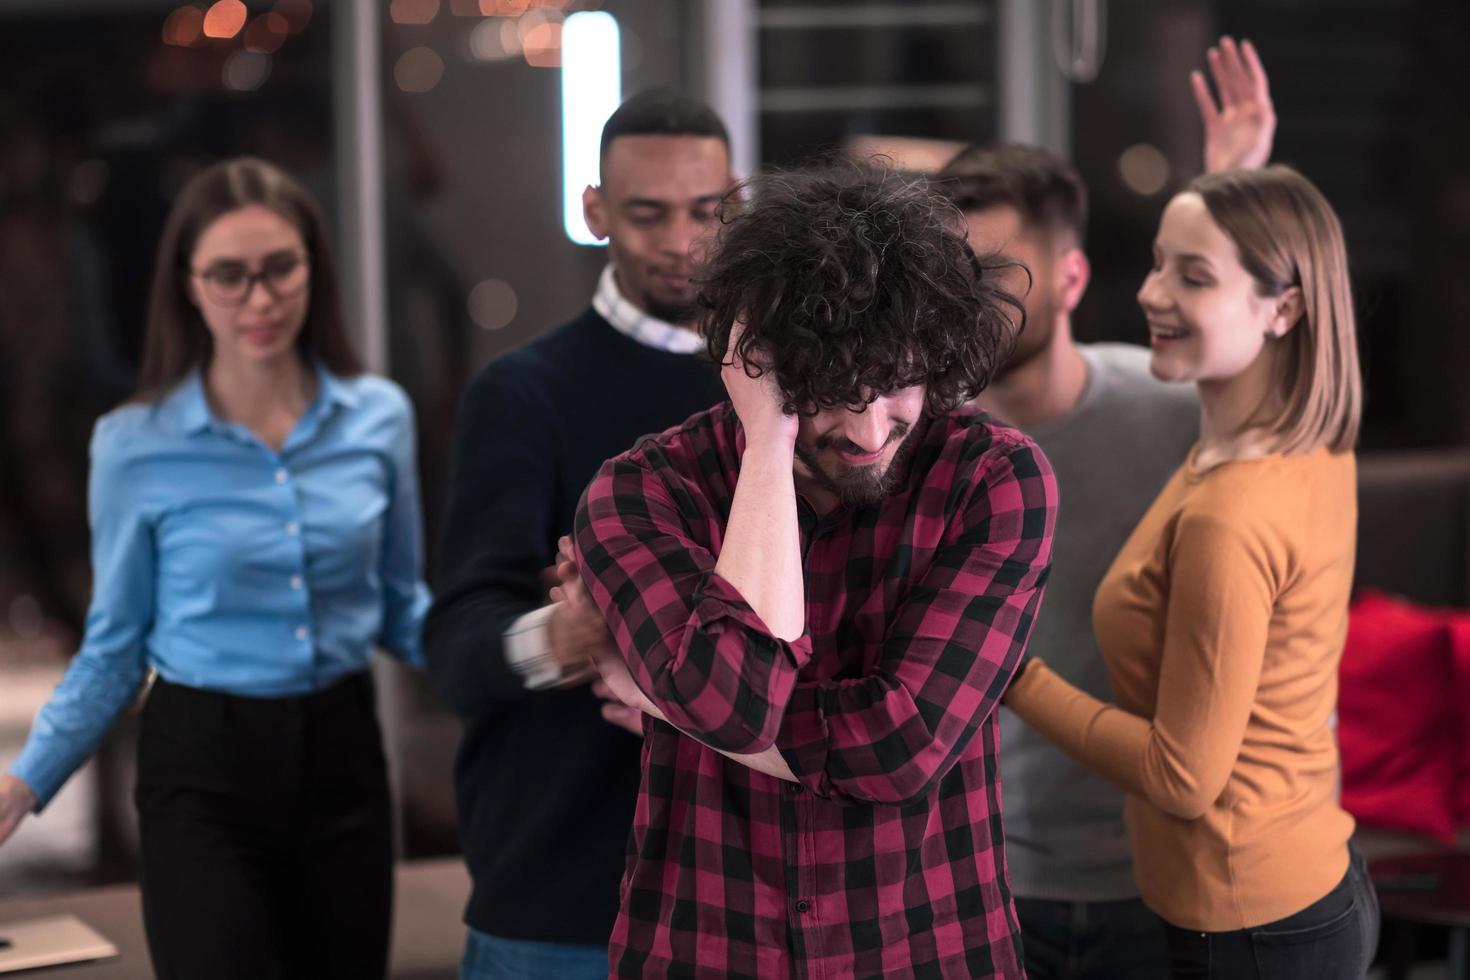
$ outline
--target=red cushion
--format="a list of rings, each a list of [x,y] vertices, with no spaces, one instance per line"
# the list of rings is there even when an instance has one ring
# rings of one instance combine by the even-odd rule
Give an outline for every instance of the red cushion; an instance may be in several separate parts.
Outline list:
[[[1453,715],[1458,725],[1459,750],[1456,783],[1455,822],[1458,827],[1470,827],[1470,612],[1458,610],[1448,614],[1448,625],[1451,641],[1455,679]]]
[[[1455,782],[1460,750],[1453,710],[1454,676],[1446,614],[1377,592],[1364,591],[1350,608],[1348,637],[1340,672],[1338,735],[1343,767],[1342,806],[1365,824],[1429,835],[1453,843]]]

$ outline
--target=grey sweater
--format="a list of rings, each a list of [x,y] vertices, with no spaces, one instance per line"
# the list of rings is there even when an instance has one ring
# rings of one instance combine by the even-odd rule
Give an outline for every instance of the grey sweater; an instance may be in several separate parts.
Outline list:
[[[1160,383],[1148,372],[1149,351],[1139,346],[1112,343],[1078,346],[1088,366],[1088,380],[1078,406],[1064,418],[1025,429],[1051,461],[1059,488],[1060,504],[1048,591],[1027,648],[1065,679],[1101,699],[1113,699],[1107,672],[1093,635],[1092,610],[1094,591],[1119,549],[1198,436],[1199,410],[1194,385]],[[1007,858],[1013,891],[1020,897],[1072,901],[1106,901],[1137,897],[1122,812],[1124,792],[1070,759],[1007,710],[1001,715],[1001,775]]]

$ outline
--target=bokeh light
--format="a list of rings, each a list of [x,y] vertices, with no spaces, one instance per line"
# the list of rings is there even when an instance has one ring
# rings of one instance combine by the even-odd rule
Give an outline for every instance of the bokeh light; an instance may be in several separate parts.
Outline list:
[[[516,20],[498,20],[502,48],[510,55],[515,56],[520,55],[522,51],[521,36]]]
[[[273,12],[278,13],[286,19],[288,26],[288,33],[292,35],[298,35],[303,32],[310,22],[314,12],[311,0],[277,0],[273,8]]]
[[[163,25],[162,38],[165,44],[183,47],[191,46],[201,39],[204,21],[204,14],[199,8],[192,6],[182,6],[171,12]]]
[[[522,37],[523,51],[527,64],[533,67],[550,68],[560,67],[561,61],[561,45],[562,25],[558,22],[538,24]]]
[[[422,25],[430,23],[437,14],[440,6],[440,0],[392,0],[389,12],[391,20],[396,24],[409,25]]]
[[[561,24],[564,19],[562,12],[558,10],[546,8],[536,8],[527,11],[514,21],[523,46],[532,33],[541,27],[550,24]]]
[[[1160,150],[1151,144],[1141,143],[1128,147],[1121,155],[1118,162],[1119,173],[1124,183],[1137,194],[1148,196],[1156,194],[1166,186],[1170,177],[1170,167],[1166,158]]]
[[[283,15],[275,12],[267,12],[253,20],[247,28],[244,39],[244,46],[247,51],[264,54],[273,54],[283,45],[289,32],[289,23]]]
[[[228,90],[239,92],[252,92],[260,88],[268,78],[273,66],[273,60],[270,55],[248,51],[235,51],[225,61],[222,73],[222,82]]]
[[[496,62],[515,57],[520,54],[521,48],[518,35],[512,22],[494,19],[486,19],[476,25],[469,35],[468,43],[471,56],[476,60],[482,62]]]
[[[470,291],[467,306],[470,317],[480,327],[487,330],[499,330],[512,323],[518,308],[518,298],[512,286],[502,280],[488,279],[479,283]]]
[[[217,0],[204,15],[202,28],[204,36],[215,39],[229,39],[235,37],[244,26],[249,13],[242,0]]]
[[[445,66],[443,60],[433,49],[421,46],[405,51],[398,59],[394,67],[394,78],[400,90],[410,93],[424,93],[432,90],[442,78]]]

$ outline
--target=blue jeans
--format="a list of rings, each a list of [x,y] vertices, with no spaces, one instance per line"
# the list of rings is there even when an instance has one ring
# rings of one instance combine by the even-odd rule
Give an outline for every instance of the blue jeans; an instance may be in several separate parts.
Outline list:
[[[1022,930],[1025,967],[1031,980],[1164,980],[1168,975],[1167,952],[1163,922],[1138,900],[1078,902],[1017,898],[1015,903]]]
[[[1376,951],[1379,928],[1379,910],[1376,894],[1363,859],[1354,851],[1347,874],[1327,896],[1289,917],[1257,927],[1229,932],[1205,933],[1166,926],[1172,974],[1175,980],[1328,980],[1355,980],[1364,976]]]
[[[516,940],[493,936],[469,929],[460,970],[460,980],[607,980],[609,973],[608,947]]]

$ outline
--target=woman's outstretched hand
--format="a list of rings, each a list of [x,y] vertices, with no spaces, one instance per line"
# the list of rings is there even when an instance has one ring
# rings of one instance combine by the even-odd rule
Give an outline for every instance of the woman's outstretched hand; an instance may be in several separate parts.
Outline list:
[[[38,801],[37,796],[23,780],[13,775],[0,776],[0,844],[4,843],[13,833],[23,819],[36,805]]]

